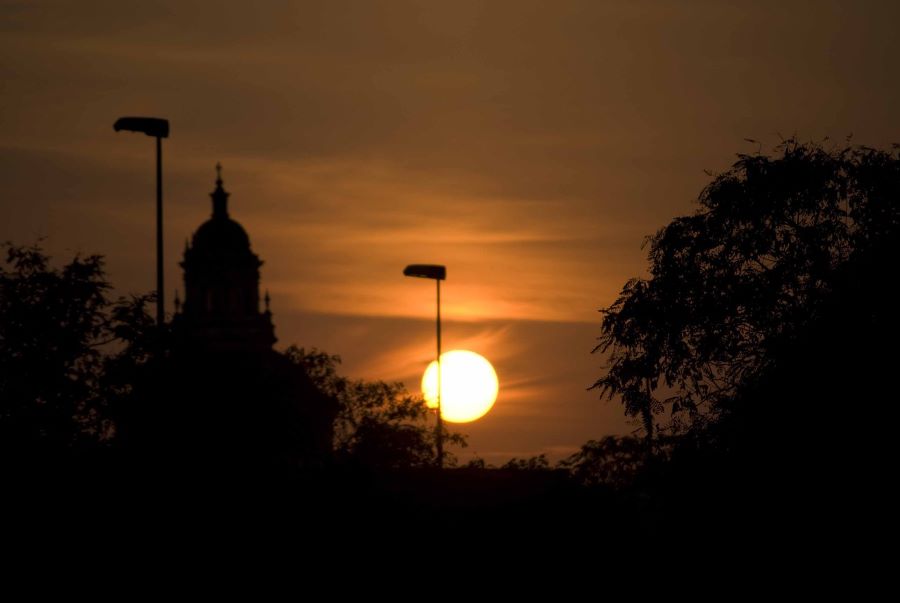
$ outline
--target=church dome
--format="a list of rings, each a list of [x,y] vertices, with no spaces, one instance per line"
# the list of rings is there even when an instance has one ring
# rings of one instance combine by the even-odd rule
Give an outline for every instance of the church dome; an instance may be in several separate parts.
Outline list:
[[[249,251],[250,245],[249,237],[244,229],[240,224],[227,217],[213,217],[200,226],[193,236],[192,241],[192,248],[198,252],[215,254],[224,253],[230,254],[235,253],[243,253]]]
[[[241,225],[229,217],[227,203],[229,195],[222,186],[221,166],[217,165],[216,187],[212,194],[213,215],[197,229],[193,236],[191,245],[186,245],[181,265],[184,270],[185,300],[180,317],[184,337],[207,349],[241,351],[270,349],[276,340],[267,301],[265,313],[259,311],[259,285],[261,260],[252,252],[248,235]]]
[[[200,226],[193,236],[191,247],[195,253],[202,255],[225,255],[246,254],[250,252],[250,242],[247,233],[240,224],[229,217],[227,206],[229,194],[224,190],[221,175],[221,166],[217,165],[217,173],[216,188],[211,194],[213,205],[212,217]]]

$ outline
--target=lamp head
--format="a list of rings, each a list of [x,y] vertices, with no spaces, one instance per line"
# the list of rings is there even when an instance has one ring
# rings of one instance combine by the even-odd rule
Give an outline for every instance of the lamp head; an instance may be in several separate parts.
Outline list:
[[[439,280],[446,280],[446,267],[442,265],[417,264],[407,266],[402,273],[406,276]]]
[[[169,123],[166,119],[147,117],[121,117],[114,123],[114,130],[117,132],[121,130],[146,133],[148,136],[160,138],[167,138],[169,133]]]

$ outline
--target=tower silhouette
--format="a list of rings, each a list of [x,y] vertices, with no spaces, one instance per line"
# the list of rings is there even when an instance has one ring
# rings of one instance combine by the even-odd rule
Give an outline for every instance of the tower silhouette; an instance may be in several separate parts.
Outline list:
[[[169,450],[173,464],[208,473],[258,475],[268,469],[320,465],[330,457],[336,402],[320,393],[302,368],[272,348],[276,341],[267,293],[264,310],[260,310],[260,268],[263,263],[252,250],[246,230],[228,215],[229,194],[223,187],[221,165],[217,165],[216,187],[212,193],[212,216],[196,230],[183,255],[185,300],[176,300],[176,312],[171,323],[172,347],[165,364],[164,393],[157,398],[161,404],[150,411],[143,442],[157,441]]]
[[[180,264],[184,270],[185,300],[176,321],[187,343],[204,351],[261,351],[271,349],[276,339],[267,297],[266,310],[259,311],[259,292],[260,268],[263,263],[251,250],[249,237],[241,225],[230,218],[228,211],[229,193],[225,191],[221,174],[221,165],[217,164],[216,188],[211,194],[213,211],[211,218],[201,225],[194,234],[190,245],[186,245],[184,259]]]

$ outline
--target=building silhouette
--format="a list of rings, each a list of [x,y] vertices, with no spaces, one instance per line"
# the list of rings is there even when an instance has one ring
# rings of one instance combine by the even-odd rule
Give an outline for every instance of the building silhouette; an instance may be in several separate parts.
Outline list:
[[[176,310],[171,323],[171,343],[155,404],[144,424],[143,441],[177,466],[210,474],[236,475],[243,471],[259,474],[264,469],[321,465],[330,459],[336,403],[319,392],[302,368],[272,348],[276,340],[269,297],[266,293],[264,310],[260,310],[260,268],[263,263],[252,250],[246,230],[228,215],[229,194],[224,188],[219,165],[212,200],[212,216],[196,230],[185,250],[181,266],[184,271],[185,298],[182,304],[176,297]]]
[[[259,311],[259,294],[260,268],[263,263],[251,250],[249,237],[241,225],[229,217],[228,206],[229,193],[224,190],[221,175],[221,166],[217,164],[216,188],[211,194],[213,210],[210,219],[203,223],[194,234],[190,245],[186,246],[181,266],[184,270],[185,298],[183,306],[176,300],[176,324],[191,345],[211,352],[248,351],[262,353],[271,349],[276,340],[267,294],[265,311]]]

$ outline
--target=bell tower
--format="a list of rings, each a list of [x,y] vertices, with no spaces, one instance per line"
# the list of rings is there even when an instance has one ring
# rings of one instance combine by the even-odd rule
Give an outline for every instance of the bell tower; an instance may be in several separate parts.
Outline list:
[[[259,311],[259,292],[260,268],[263,263],[251,250],[249,237],[241,225],[230,218],[228,210],[229,193],[224,190],[221,172],[221,165],[217,164],[216,188],[212,193],[212,217],[198,228],[185,250],[181,266],[184,270],[185,299],[173,323],[181,332],[189,345],[209,351],[257,351],[270,350],[276,341],[267,294],[265,311]]]

